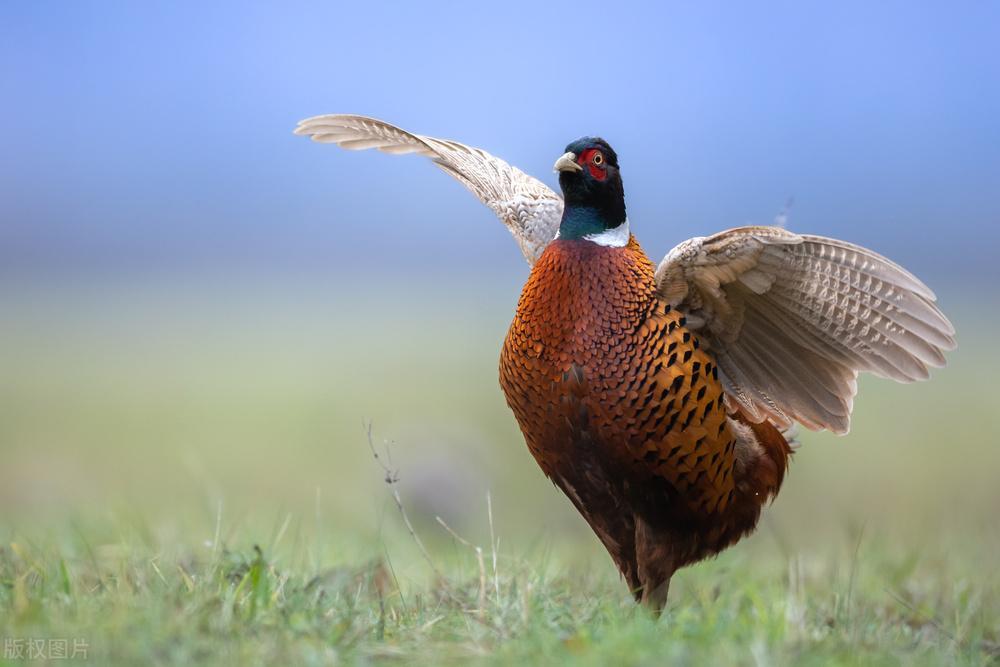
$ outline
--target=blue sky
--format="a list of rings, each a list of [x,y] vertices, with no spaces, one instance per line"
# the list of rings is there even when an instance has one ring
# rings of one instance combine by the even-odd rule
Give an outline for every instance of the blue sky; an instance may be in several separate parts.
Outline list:
[[[654,259],[685,238],[741,224],[769,222],[790,196],[792,229],[837,236],[871,246],[932,278],[995,282],[1000,273],[993,258],[1000,231],[1000,3],[975,3],[402,3],[84,2],[5,2],[0,10],[0,115],[0,265],[34,274],[189,270],[194,267],[352,271],[363,264],[384,271],[523,271],[523,264],[505,230],[459,186],[419,159],[348,153],[291,135],[297,119],[321,113],[348,112],[377,116],[412,130],[480,145],[555,186],[551,165],[565,144],[583,134],[601,134],[620,154],[633,229]]]

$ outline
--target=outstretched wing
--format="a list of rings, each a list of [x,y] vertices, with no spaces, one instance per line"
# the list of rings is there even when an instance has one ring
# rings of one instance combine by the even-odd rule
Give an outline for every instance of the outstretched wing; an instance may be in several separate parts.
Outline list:
[[[783,427],[796,420],[808,428],[847,432],[858,372],[863,370],[904,383],[928,378],[928,367],[945,365],[943,351],[955,349],[954,328],[935,304],[935,295],[916,277],[888,259],[862,247],[829,238],[795,234],[779,227],[758,226],[738,228],[686,241],[670,251],[655,272],[660,297],[687,315],[688,326],[698,331],[715,356],[729,403],[757,423],[766,418]]]
[[[483,150],[452,141],[413,134],[380,120],[354,115],[321,115],[301,121],[294,134],[310,136],[314,141],[336,144],[349,150],[375,149],[392,154],[416,153],[432,159],[436,165],[463,184],[496,214],[512,233],[529,264],[533,264],[557,232],[563,209],[563,199],[542,182]]]

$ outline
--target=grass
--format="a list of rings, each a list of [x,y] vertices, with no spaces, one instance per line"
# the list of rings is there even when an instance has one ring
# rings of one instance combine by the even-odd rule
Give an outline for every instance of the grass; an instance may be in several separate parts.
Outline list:
[[[462,663],[474,659],[488,663],[609,664],[992,664],[1000,655],[997,590],[978,585],[975,563],[956,563],[945,553],[913,553],[879,540],[844,543],[839,554],[803,555],[767,562],[733,551],[716,560],[685,571],[677,578],[669,610],[659,620],[633,604],[610,568],[596,562],[580,570],[556,558],[514,557],[501,551],[494,571],[488,546],[482,580],[473,553],[436,563],[442,577],[400,581],[393,570],[401,554],[339,565],[309,566],[309,556],[289,549],[251,547],[232,551],[219,545],[88,544],[82,536],[59,548],[11,541],[0,552],[0,636],[85,638],[91,659],[101,664],[160,663],[319,664],[398,660],[423,664]]]
[[[142,286],[3,294],[0,400],[0,663],[10,640],[83,640],[92,664],[546,663],[551,664],[1000,664],[1000,545],[997,425],[993,385],[1000,363],[980,308],[957,311],[962,348],[932,382],[909,386],[863,381],[852,434],[844,439],[806,433],[782,492],[756,534],[714,560],[683,570],[674,579],[668,611],[658,619],[632,604],[608,557],[567,502],[535,469],[495,384],[496,353],[518,285],[450,292],[448,301],[410,300],[386,312],[378,306],[394,299],[395,287],[347,298],[332,285],[248,287],[192,295]],[[393,443],[381,469],[368,448],[361,417],[373,419],[377,436]],[[412,534],[396,508],[395,491],[410,517]]]

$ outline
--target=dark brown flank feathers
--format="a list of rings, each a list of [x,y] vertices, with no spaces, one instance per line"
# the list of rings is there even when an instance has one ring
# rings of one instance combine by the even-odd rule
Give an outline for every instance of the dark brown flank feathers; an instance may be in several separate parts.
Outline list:
[[[716,554],[756,528],[762,505],[779,490],[790,450],[782,434],[770,423],[736,425],[729,419],[714,359],[685,326],[685,318],[656,297],[653,266],[633,236],[626,247],[606,247],[584,240],[554,240],[536,263],[524,288],[500,357],[500,383],[531,451],[546,475],[568,496],[605,545],[637,598],[660,608],[665,600],[670,577],[677,568]],[[739,439],[739,429],[751,430],[756,437]],[[743,443],[755,440],[759,445],[749,448]]]

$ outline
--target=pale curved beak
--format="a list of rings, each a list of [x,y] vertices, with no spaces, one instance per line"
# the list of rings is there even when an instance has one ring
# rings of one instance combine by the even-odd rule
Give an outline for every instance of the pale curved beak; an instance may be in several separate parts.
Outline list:
[[[576,161],[577,156],[572,152],[567,152],[560,157],[555,163],[554,168],[555,172],[578,172],[582,171],[582,168]]]

